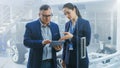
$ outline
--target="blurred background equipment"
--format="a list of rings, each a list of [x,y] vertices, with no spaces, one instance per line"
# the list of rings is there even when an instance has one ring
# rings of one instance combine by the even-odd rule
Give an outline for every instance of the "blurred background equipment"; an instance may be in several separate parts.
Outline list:
[[[65,23],[67,20],[62,11],[62,7],[64,3],[69,2],[71,2],[77,6],[83,18],[89,20],[91,26],[92,32],[91,32],[92,37],[90,45],[88,47],[89,56],[90,60],[90,67],[88,68],[115,68],[120,67],[120,26],[119,28],[120,22],[120,0],[63,0],[65,1],[57,0],[34,0],[0,0],[0,56],[3,57],[3,55],[7,55],[6,56],[10,55],[12,62],[14,62],[18,64],[22,64],[27,58],[29,49],[25,48],[23,44],[23,36],[25,29],[25,24],[29,22],[38,18],[38,14],[40,5],[44,4],[48,4],[52,7],[53,11],[53,15],[52,20],[56,22],[59,25],[61,33],[61,36],[63,31],[64,33],[64,27]],[[61,51],[56,54],[61,58],[62,51]]]

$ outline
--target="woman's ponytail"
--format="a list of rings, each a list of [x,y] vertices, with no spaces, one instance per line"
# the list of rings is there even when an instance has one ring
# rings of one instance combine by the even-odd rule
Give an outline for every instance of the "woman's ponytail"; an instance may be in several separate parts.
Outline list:
[[[81,18],[83,16],[81,16],[78,8],[76,8],[78,7],[74,5],[74,8],[75,6],[77,16]]]

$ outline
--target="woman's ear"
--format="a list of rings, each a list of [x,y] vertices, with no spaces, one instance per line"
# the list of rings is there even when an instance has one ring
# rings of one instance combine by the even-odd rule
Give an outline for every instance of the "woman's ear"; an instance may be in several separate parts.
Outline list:
[[[72,10],[76,12],[76,9],[75,8]]]

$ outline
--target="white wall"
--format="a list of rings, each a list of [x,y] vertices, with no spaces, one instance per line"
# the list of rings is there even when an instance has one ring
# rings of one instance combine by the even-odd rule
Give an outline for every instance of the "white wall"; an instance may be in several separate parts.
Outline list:
[[[117,50],[120,50],[120,0],[117,0],[117,14],[118,12],[117,17]]]

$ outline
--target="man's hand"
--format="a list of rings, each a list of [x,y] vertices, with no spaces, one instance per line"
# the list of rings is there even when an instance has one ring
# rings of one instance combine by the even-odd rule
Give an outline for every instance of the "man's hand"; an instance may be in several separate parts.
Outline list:
[[[53,47],[55,48],[54,49],[58,51],[62,49],[62,46],[61,45],[57,45]]]
[[[62,64],[63,68],[66,68],[66,65],[64,61],[62,59]]]
[[[51,43],[51,40],[45,40],[41,43],[44,45]]]

